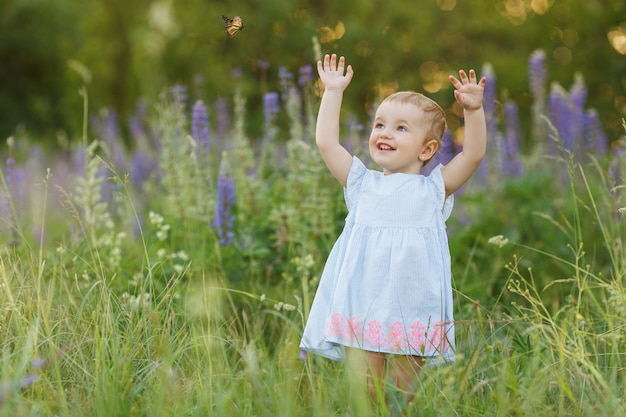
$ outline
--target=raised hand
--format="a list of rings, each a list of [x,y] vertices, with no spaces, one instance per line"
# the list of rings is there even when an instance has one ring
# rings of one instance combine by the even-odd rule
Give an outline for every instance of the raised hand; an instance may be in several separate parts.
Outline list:
[[[458,103],[466,110],[474,110],[479,109],[482,105],[484,87],[487,81],[485,76],[478,81],[474,70],[469,70],[469,78],[463,69],[459,71],[460,80],[452,75],[448,77],[455,88],[454,95]]]
[[[353,74],[353,70],[350,64],[345,69],[345,59],[342,55],[338,60],[336,54],[332,54],[330,57],[327,53],[322,61],[317,61],[317,68],[320,79],[326,90],[336,90],[343,91],[350,84]]]

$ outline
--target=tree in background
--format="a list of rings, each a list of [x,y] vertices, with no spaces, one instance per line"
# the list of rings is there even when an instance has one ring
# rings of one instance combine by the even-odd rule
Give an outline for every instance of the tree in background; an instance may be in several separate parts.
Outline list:
[[[529,125],[531,98],[527,92],[528,81],[526,67],[527,57],[538,48],[546,51],[546,64],[551,78],[565,85],[572,85],[575,72],[583,73],[588,89],[589,105],[597,109],[611,139],[622,134],[620,122],[626,105],[626,49],[626,4],[621,0],[582,2],[575,0],[431,0],[414,6],[402,0],[365,0],[356,7],[345,2],[324,0],[303,0],[298,2],[243,0],[228,4],[215,0],[81,0],[6,0],[0,7],[0,84],[2,88],[0,134],[8,137],[20,125],[49,141],[50,133],[63,128],[71,138],[79,131],[81,104],[77,91],[83,81],[66,64],[70,59],[85,66],[93,77],[89,88],[90,108],[112,107],[125,127],[139,98],[153,99],[168,86],[180,84],[188,85],[191,98],[211,103],[218,99],[230,101],[236,91],[247,98],[249,130],[254,134],[263,130],[263,94],[278,90],[280,66],[292,72],[316,60],[312,38],[317,37],[321,43],[321,52],[333,52],[349,56],[357,74],[345,107],[365,119],[372,104],[389,91],[401,88],[424,91],[453,111],[453,99],[445,82],[447,74],[460,67],[480,68],[488,61],[499,76],[500,103],[512,98],[520,106],[522,127]],[[245,28],[233,39],[225,35],[221,15],[242,15]]]

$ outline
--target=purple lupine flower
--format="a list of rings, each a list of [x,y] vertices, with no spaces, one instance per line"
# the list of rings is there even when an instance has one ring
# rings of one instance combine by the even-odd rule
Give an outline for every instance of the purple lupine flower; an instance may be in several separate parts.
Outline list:
[[[158,170],[158,161],[142,147],[138,147],[133,154],[129,173],[131,181],[137,189],[141,189],[142,185]]]
[[[96,127],[98,128],[98,133],[104,143],[106,143],[111,153],[110,158],[117,169],[122,172],[127,172],[126,161],[125,148],[122,142],[121,130],[119,125],[117,112],[112,109],[104,109],[100,112],[99,123]]]
[[[39,357],[34,359],[31,362],[32,367],[35,369],[39,369],[43,368],[46,364],[46,361],[42,358]]]
[[[263,100],[264,110],[264,115],[265,125],[268,126],[272,124],[280,110],[279,94],[275,92],[269,92],[264,94]]]
[[[570,100],[574,108],[578,108],[582,110],[584,108],[587,96],[587,88],[585,84],[584,79],[580,73],[575,74],[575,79],[569,93]]]
[[[192,108],[192,119],[191,124],[192,136],[194,139],[204,151],[208,151],[210,142],[209,141],[209,124],[207,107],[202,100],[197,100]]]
[[[502,146],[502,136],[498,130],[497,121],[496,83],[496,76],[492,66],[487,63],[482,67],[482,75],[488,80],[484,88],[483,99],[483,105],[485,113],[487,132],[487,141],[488,145],[492,151],[487,156],[479,166],[479,175],[485,181],[489,181],[489,174],[493,172],[498,172],[501,166]]]
[[[557,82],[553,82],[551,86],[549,100],[549,118],[557,132],[565,149],[571,151],[573,150],[572,113],[570,104],[568,94]]]
[[[424,175],[429,175],[433,168],[440,164],[445,165],[450,162],[455,155],[456,147],[454,143],[453,138],[452,132],[448,129],[446,129],[443,134],[442,138],[441,147],[431,160],[425,165],[421,172]]]
[[[528,61],[529,77],[529,84],[531,92],[535,100],[543,100],[545,96],[547,77],[547,70],[545,65],[546,55],[544,51],[539,49],[531,53]]]
[[[25,388],[33,384],[39,380],[39,376],[36,374],[30,374],[25,376],[22,380],[18,381],[18,384],[19,388]]]
[[[220,138],[222,138],[226,136],[228,132],[230,124],[230,116],[228,104],[226,100],[222,98],[218,98],[214,103],[215,114],[217,115],[217,133]]]
[[[268,70],[270,67],[270,63],[266,61],[261,60],[257,60],[257,67],[262,70]]]
[[[279,80],[281,92],[283,92],[283,94],[287,94],[287,93],[292,86],[293,80],[294,78],[293,73],[289,72],[284,66],[280,66],[282,67],[279,67]]]
[[[503,163],[504,161],[503,171],[508,174],[514,176],[520,176],[523,170],[520,158],[519,142],[520,138],[519,113],[517,104],[511,100],[507,100],[504,104],[505,134],[504,137],[504,154]]]
[[[21,379],[7,384],[6,385],[0,384],[0,405],[4,404],[5,398],[5,394],[10,390],[19,390],[25,388],[32,385],[39,380],[39,375],[33,372],[25,376]],[[42,359],[36,359],[32,361],[33,367],[36,371],[40,369],[45,365],[45,361]]]
[[[606,155],[608,151],[608,140],[606,135],[601,126],[599,115],[595,109],[591,109],[586,112],[584,119],[584,130],[589,146],[589,151],[600,157],[602,157]]]
[[[226,152],[223,152],[218,174],[216,211],[215,216],[211,224],[213,228],[217,229],[218,238],[221,245],[227,246],[233,243],[234,239],[234,223],[235,217],[233,213],[233,207],[235,203],[235,186],[230,166],[228,162]]]
[[[570,110],[572,112],[571,119],[572,126],[570,128],[572,135],[572,148],[575,154],[585,155],[589,150],[587,145],[584,141],[584,124],[585,112],[584,108],[587,95],[587,88],[581,74],[577,73],[575,76],[575,80],[569,92],[569,100],[571,105]]]
[[[548,132],[548,126],[544,118],[546,111],[546,92],[547,80],[546,55],[543,50],[537,49],[530,56],[528,62],[529,87],[533,98],[532,111],[532,134],[536,141],[543,141],[549,137]],[[550,140],[549,147],[553,149],[555,144]]]
[[[311,65],[307,64],[299,68],[299,76],[298,85],[303,86],[313,81],[314,77],[313,76],[313,69]]]
[[[497,125],[496,87],[496,77],[492,67],[490,64],[485,64],[482,70],[482,76],[487,77],[488,81],[484,88],[483,99],[487,128],[487,136],[489,141],[493,141],[498,132]]]
[[[455,155],[456,147],[453,139],[452,130],[446,129],[443,134],[442,139],[442,145],[441,149],[438,154],[440,157],[440,163],[445,164],[449,163]]]

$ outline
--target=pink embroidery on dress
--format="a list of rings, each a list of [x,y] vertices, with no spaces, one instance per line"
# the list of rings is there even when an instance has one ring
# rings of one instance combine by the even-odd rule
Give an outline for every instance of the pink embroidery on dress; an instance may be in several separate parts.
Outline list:
[[[334,312],[330,317],[326,334],[330,337],[337,339],[342,339],[348,342],[356,341],[365,348],[370,347],[377,350],[381,349],[393,352],[412,352],[429,356],[438,353],[447,353],[450,348],[447,327],[449,323],[440,321],[426,326],[420,321],[413,322],[407,330],[400,321],[393,322],[386,330],[378,320],[372,320],[362,323],[355,317],[347,318],[338,312]]]
[[[357,318],[353,317],[348,320],[348,329],[350,338],[358,338],[360,333],[359,332],[359,322]]]
[[[388,339],[388,345],[392,350],[397,351],[403,350],[407,344],[407,338],[402,325],[400,322],[397,321],[390,325],[390,331]]]
[[[382,335],[381,331],[382,327],[380,323],[376,320],[370,320],[367,325],[367,330],[365,331],[365,335],[364,340],[366,344],[373,346],[381,346],[382,340]]]
[[[412,324],[411,326],[410,339],[410,343],[413,349],[416,350],[422,354],[425,352],[425,339],[424,326],[421,322],[417,321]]]
[[[339,313],[335,313],[331,315],[330,320],[328,325],[327,334],[331,336],[338,336],[343,337],[341,330],[341,323],[343,320],[343,316]]]

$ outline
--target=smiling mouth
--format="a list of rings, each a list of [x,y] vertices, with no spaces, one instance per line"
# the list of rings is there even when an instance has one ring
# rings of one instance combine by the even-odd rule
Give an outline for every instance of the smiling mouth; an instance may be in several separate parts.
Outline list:
[[[395,150],[395,149],[388,145],[383,143],[379,143],[377,147],[379,151],[391,151]]]

